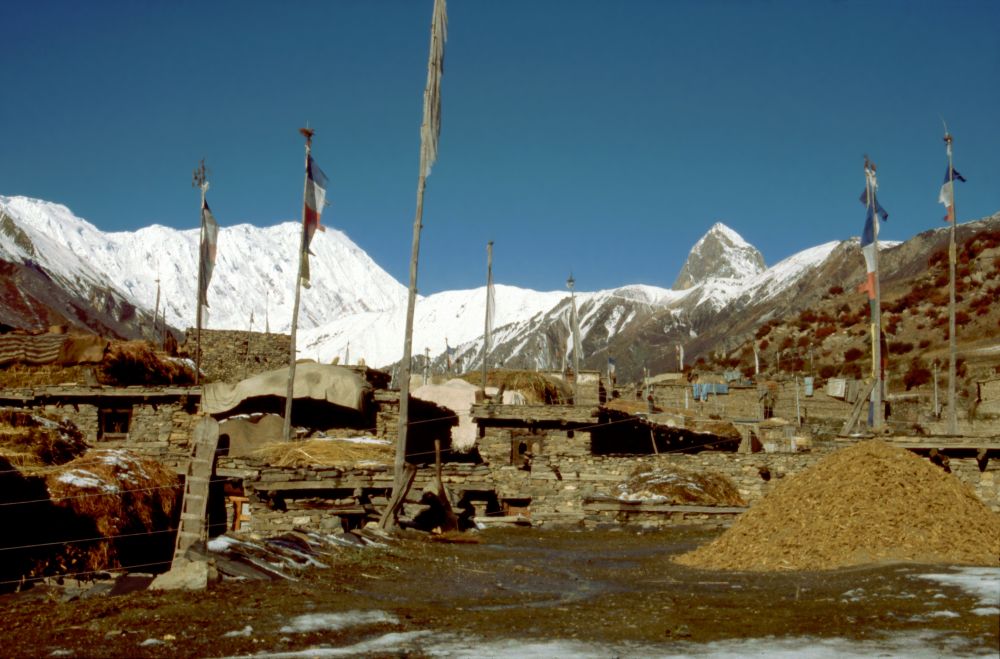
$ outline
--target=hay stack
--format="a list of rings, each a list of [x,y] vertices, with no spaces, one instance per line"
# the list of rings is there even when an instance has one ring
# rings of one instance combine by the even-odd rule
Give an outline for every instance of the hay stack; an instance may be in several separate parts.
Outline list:
[[[36,414],[13,408],[0,408],[0,457],[10,466],[18,469],[23,473],[29,474],[49,466],[66,462],[82,454],[87,449],[82,432],[69,420],[55,420],[41,414]]]
[[[656,500],[676,505],[739,506],[746,505],[733,482],[723,475],[696,473],[671,465],[639,465],[630,475],[628,480],[618,486],[619,498],[627,500]]]
[[[341,439],[337,438],[323,438],[304,441],[271,443],[250,453],[252,457],[264,464],[279,467],[308,467],[312,466],[329,467],[352,467],[361,462],[384,464],[392,464],[395,453],[390,441],[367,438]]]
[[[559,404],[568,401],[572,396],[572,390],[562,381],[534,371],[518,370],[498,370],[487,373],[487,386],[501,387],[507,391],[519,391],[524,395],[528,404]],[[464,380],[481,387],[482,378],[481,373],[475,372],[461,376]]]
[[[101,366],[100,379],[102,383],[121,386],[144,385],[189,384],[193,382],[193,371],[185,362],[161,357],[149,342],[139,340],[123,342],[113,342]]]
[[[175,473],[153,460],[135,455],[125,450],[93,450],[76,459],[48,472],[45,480],[53,505],[73,514],[78,522],[76,533],[86,537],[95,531],[98,535],[113,539],[118,536],[167,530],[171,528],[179,492],[179,479]],[[161,551],[172,546],[172,536],[168,533],[160,533],[149,538],[122,538],[118,540],[67,544],[62,553],[37,568],[41,572],[109,569],[146,561],[150,557],[142,553],[152,546]]]
[[[1000,566],[1000,516],[985,506],[966,483],[906,450],[873,439],[833,453],[805,471],[786,479],[716,540],[675,559],[679,563],[700,568],[757,571],[834,569],[849,566],[894,561]]]

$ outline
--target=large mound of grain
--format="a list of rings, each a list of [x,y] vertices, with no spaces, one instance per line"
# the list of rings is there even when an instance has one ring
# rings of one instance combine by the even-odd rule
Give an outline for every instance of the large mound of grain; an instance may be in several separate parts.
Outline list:
[[[700,568],[756,571],[819,570],[890,561],[1000,566],[1000,516],[985,506],[966,483],[910,452],[875,440],[860,443],[832,454],[799,474],[785,480],[716,540],[675,559],[679,563]]]

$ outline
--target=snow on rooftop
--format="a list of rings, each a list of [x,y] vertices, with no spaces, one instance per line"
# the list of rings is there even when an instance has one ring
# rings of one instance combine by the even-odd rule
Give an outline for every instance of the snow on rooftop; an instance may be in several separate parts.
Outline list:
[[[83,489],[99,489],[105,492],[118,492],[119,489],[117,485],[105,482],[92,472],[82,469],[73,469],[60,474],[57,478],[58,481],[64,483]]]

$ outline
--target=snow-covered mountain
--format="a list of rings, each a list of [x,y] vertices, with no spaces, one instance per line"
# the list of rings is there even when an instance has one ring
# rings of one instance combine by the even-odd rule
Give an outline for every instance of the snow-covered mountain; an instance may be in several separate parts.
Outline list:
[[[169,325],[184,329],[195,324],[199,229],[178,230],[156,225],[133,232],[104,233],[62,205],[28,198],[0,196],[0,216],[24,235],[20,243],[5,236],[0,243],[0,258],[21,263],[31,258],[51,274],[65,279],[72,290],[85,297],[93,284],[116,288],[129,303],[153,313],[159,278],[161,312]],[[264,329],[266,320],[272,332],[289,331],[294,297],[294,277],[301,234],[300,223],[287,222],[264,228],[243,224],[221,227],[215,267],[208,292],[210,314],[202,325],[209,329],[247,329],[253,313],[255,329]],[[339,316],[392,309],[405,304],[407,291],[343,233],[329,228],[316,234],[312,243],[311,276],[316,285],[302,293],[299,321],[301,328],[310,328]]]
[[[28,198],[0,196],[0,260],[25,272],[48,278],[74,308],[57,316],[86,326],[77,307],[99,306],[109,318],[90,328],[125,336],[141,336],[153,313],[159,279],[161,307],[169,324],[182,329],[194,325],[198,231],[152,226],[133,232],[103,233],[62,205]],[[760,252],[723,224],[715,224],[693,248],[673,290],[642,285],[574,294],[580,317],[582,364],[593,369],[615,357],[621,374],[667,358],[677,342],[691,343],[733,312],[766,304],[799,285],[826,260],[840,243],[822,245],[796,254],[766,270]],[[384,368],[401,359],[407,291],[341,232],[331,229],[317,234],[312,243],[312,288],[303,291],[298,342],[300,356],[328,362],[338,356]],[[289,222],[263,228],[242,224],[220,229],[218,254],[209,291],[210,315],[204,326],[210,329],[247,329],[253,313],[253,329],[281,332],[289,329],[293,296],[293,275],[300,236],[298,222]],[[569,327],[570,297],[567,291],[535,291],[498,284],[490,363],[527,368],[557,368],[575,352]],[[453,348],[452,359],[469,369],[481,363],[486,291],[482,288],[438,293],[417,299],[412,352],[427,353],[437,365],[446,361],[446,345]],[[1,322],[38,327],[46,324],[30,310],[42,304],[33,298],[20,314]],[[13,286],[23,298],[22,283]]]
[[[673,286],[674,290],[683,290],[712,279],[731,279],[742,280],[765,271],[766,267],[762,254],[754,247],[745,241],[739,234],[718,221],[693,247]]]

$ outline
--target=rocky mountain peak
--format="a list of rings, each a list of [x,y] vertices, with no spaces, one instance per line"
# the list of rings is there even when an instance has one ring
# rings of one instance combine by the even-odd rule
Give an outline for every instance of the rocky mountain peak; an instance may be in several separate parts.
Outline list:
[[[673,286],[673,290],[683,290],[710,279],[744,279],[764,271],[766,267],[762,254],[754,247],[748,243],[736,232],[721,222],[717,222],[710,229],[693,247]]]

